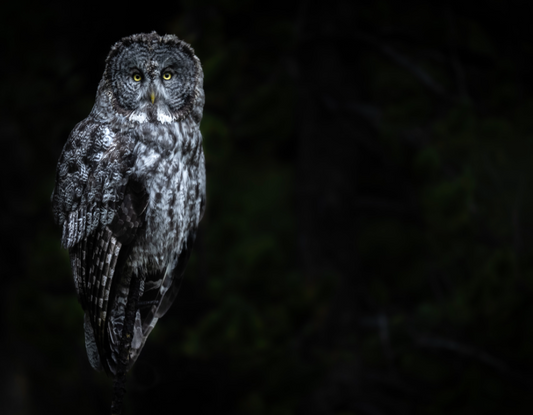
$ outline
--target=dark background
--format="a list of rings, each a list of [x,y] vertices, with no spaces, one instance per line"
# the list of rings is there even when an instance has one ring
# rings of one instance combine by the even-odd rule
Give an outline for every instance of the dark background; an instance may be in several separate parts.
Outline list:
[[[92,370],[86,358],[81,308],[76,299],[66,251],[60,248],[60,230],[52,221],[50,199],[59,152],[73,126],[89,114],[110,46],[124,36],[140,32],[173,33],[192,44],[204,67],[206,103],[202,124],[208,175],[208,207],[177,303],[155,328],[129,378],[126,414],[162,414],[339,415],[531,413],[533,381],[533,97],[533,5],[525,1],[446,2],[325,0],[320,7],[306,1],[191,1],[97,4],[14,2],[3,5],[0,20],[1,61],[0,112],[1,281],[0,288],[0,414],[83,414],[108,413],[112,383],[102,374]]]

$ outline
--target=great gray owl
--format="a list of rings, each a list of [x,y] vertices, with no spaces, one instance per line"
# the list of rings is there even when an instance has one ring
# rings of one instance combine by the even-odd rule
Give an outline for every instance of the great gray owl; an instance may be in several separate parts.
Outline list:
[[[173,35],[160,36],[154,32],[124,37],[113,46],[106,60],[105,71],[98,87],[95,105],[87,118],[75,126],[64,147],[57,167],[56,184],[52,197],[55,221],[62,226],[62,244],[69,252],[78,297],[85,312],[85,342],[90,363],[96,369],[103,369],[112,377],[116,377],[127,320],[131,327],[123,365],[129,368],[135,362],[149,334],[160,317],[164,315],[176,297],[185,265],[188,260],[199,222],[204,213],[206,180],[201,135],[199,128],[204,104],[203,73],[199,60],[190,46]],[[131,296],[135,282],[137,298]]]

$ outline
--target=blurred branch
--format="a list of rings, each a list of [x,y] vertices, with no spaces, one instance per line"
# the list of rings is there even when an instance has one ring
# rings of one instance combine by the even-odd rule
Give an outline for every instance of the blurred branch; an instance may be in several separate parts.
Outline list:
[[[523,208],[523,202],[526,186],[526,177],[524,174],[519,180],[518,188],[516,192],[516,197],[512,209],[512,215],[513,237],[513,242],[516,253],[520,254],[523,246],[522,241],[521,212]]]
[[[458,56],[456,44],[456,40],[457,36],[456,31],[455,17],[451,8],[448,8],[448,19],[449,33],[448,40],[450,52],[451,62],[453,70],[457,83],[460,95],[464,97],[469,99],[466,84],[466,74],[463,66],[461,61]]]
[[[429,75],[423,68],[416,64],[389,45],[381,42],[374,38],[367,36],[363,37],[363,39],[370,44],[378,48],[378,50],[388,57],[397,64],[408,71],[433,93],[439,96],[445,96],[447,95],[443,86],[442,86]]]
[[[417,345],[423,347],[446,350],[471,358],[473,358],[505,374],[511,374],[511,370],[505,362],[492,356],[486,352],[464,344],[459,343],[454,340],[443,338],[437,338],[425,336],[420,336],[415,339]]]
[[[388,316],[384,312],[377,315],[370,317],[364,317],[360,319],[360,325],[375,328],[378,330],[379,335],[385,356],[391,362],[393,358],[393,352],[391,344],[389,322]]]
[[[366,120],[377,127],[382,117],[382,112],[377,106],[354,101],[342,102],[333,98],[331,95],[325,95],[322,97],[325,108],[331,112],[345,112],[349,114],[358,116]]]
[[[416,213],[415,206],[405,203],[389,200],[377,198],[366,197],[359,197],[354,203],[354,207],[359,210],[366,210],[388,212],[399,214],[409,214]]]

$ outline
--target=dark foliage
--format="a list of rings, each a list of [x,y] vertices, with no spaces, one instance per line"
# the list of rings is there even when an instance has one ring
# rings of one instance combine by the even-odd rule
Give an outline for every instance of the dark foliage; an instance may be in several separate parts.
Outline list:
[[[5,246],[2,252],[0,414],[108,413],[112,390],[111,382],[91,369],[84,352],[82,311],[76,299],[66,252],[60,248],[60,230],[53,224],[49,200],[59,153],[72,127],[90,111],[109,47],[122,36],[140,32],[174,33],[193,45],[205,71],[206,107],[202,123],[208,172],[208,206],[177,302],[156,327],[129,377],[124,413],[139,414],[415,414],[530,413],[533,341],[533,223],[528,216],[533,207],[533,107],[531,6],[526,2],[488,1],[481,7],[473,2],[330,1],[318,8],[306,1],[193,1],[170,3],[124,4],[79,8],[72,3],[9,3],[0,17],[4,70],[0,85],[1,207],[0,225]]]

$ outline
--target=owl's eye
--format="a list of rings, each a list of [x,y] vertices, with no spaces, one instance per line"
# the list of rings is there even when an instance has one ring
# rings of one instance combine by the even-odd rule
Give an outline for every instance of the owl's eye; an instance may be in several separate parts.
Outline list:
[[[137,82],[141,81],[142,77],[139,73],[134,73],[132,77],[135,82]]]
[[[165,72],[163,75],[163,79],[166,80],[170,80],[172,76],[173,75],[169,72]]]

